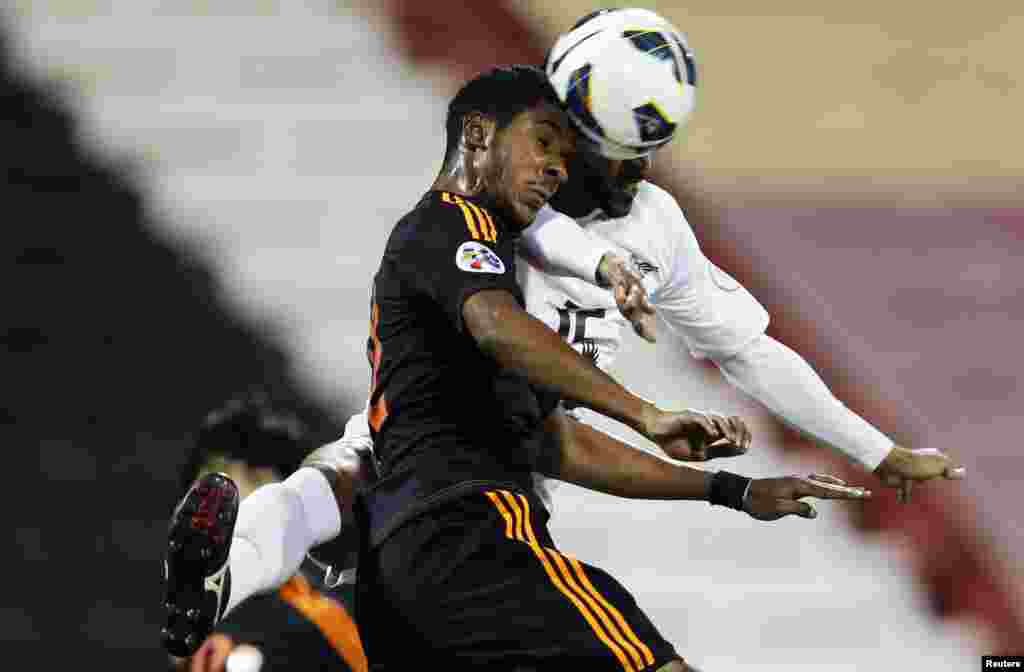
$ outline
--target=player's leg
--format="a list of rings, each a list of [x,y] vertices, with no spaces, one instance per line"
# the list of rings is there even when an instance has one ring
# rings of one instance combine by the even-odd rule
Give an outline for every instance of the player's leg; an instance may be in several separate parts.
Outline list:
[[[195,482],[175,509],[170,522],[164,566],[165,576],[165,625],[161,633],[163,645],[173,655],[183,657],[194,652],[223,613],[231,581],[228,565],[230,541],[236,522],[239,505],[239,490],[228,476],[214,473],[206,475]]]
[[[165,648],[175,656],[191,655],[225,614],[249,596],[277,589],[296,572],[309,549],[337,535],[340,528],[340,513],[331,484],[320,470],[303,467],[282,482],[266,485],[256,490],[239,505],[237,489],[228,477],[213,473],[199,480],[186,494],[171,520],[166,561],[166,625],[163,634]]]
[[[367,656],[376,665],[398,669],[404,657],[412,656],[449,669],[604,670],[611,672],[649,672],[680,659],[620,585],[613,586],[591,568],[556,550],[546,530],[546,514],[533,496],[507,490],[473,495],[407,523],[385,543],[361,556],[356,608]]]

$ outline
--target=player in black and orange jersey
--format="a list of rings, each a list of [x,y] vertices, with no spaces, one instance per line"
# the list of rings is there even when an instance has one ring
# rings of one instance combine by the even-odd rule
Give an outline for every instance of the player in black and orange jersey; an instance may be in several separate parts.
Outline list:
[[[576,664],[587,670],[688,669],[620,584],[607,573],[559,552],[546,528],[547,512],[534,495],[532,473],[536,471],[586,487],[629,497],[711,499],[768,519],[805,509],[799,496],[860,498],[865,494],[803,479],[751,479],[677,466],[628,446],[572,420],[557,408],[560,398],[572,399],[626,424],[675,454],[705,454],[711,442],[734,454],[745,450],[750,434],[738,417],[714,423],[701,413],[667,413],[629,393],[526,311],[515,271],[514,240],[566,179],[567,164],[574,150],[574,134],[539,69],[521,66],[492,70],[467,84],[449,105],[447,150],[442,171],[432,188],[392,231],[373,285],[369,347],[372,375],[369,417],[379,480],[358,496],[355,509],[363,535],[356,600],[357,618],[371,665],[384,669],[402,666],[410,655],[427,667],[561,669]]]
[[[316,567],[307,567],[293,573],[276,591],[250,599],[219,624],[191,658],[173,659],[173,669],[191,672],[223,672],[228,665],[245,667],[244,662],[265,672],[284,669],[315,669],[340,672],[366,672],[367,664],[355,625],[342,599],[320,585]],[[230,534],[233,510],[239,501],[266,484],[279,482],[295,470],[310,447],[308,430],[292,410],[269,401],[264,394],[254,393],[233,399],[209,414],[201,424],[182,474],[182,486],[188,493],[176,516],[184,521],[194,507],[193,518],[208,518],[209,526],[186,524],[178,528],[201,534],[207,531]],[[168,625],[176,627],[189,619],[185,582],[171,581],[169,588],[177,590],[178,609]],[[218,503],[219,511],[210,506],[190,507],[190,503]],[[219,499],[201,493],[223,493]],[[181,568],[182,557],[171,563]]]
[[[750,435],[739,418],[710,418],[699,412],[667,413],[627,392],[523,310],[511,242],[564,180],[574,137],[541,72],[533,67],[514,67],[489,71],[467,84],[449,105],[447,152],[441,174],[413,211],[395,226],[374,283],[369,350],[373,379],[369,413],[379,480],[360,496],[355,507],[363,536],[356,603],[357,618],[371,664],[384,670],[413,661],[425,667],[551,669],[577,663],[590,670],[688,669],[620,584],[605,572],[560,553],[546,530],[546,512],[532,492],[533,471],[623,497],[710,500],[768,520],[791,514],[814,517],[809,505],[795,500],[804,496],[861,498],[865,492],[807,479],[749,479],[721,472],[714,474],[669,463],[573,421],[556,407],[559,397],[579,401],[636,429],[672,454],[702,458],[745,451]],[[304,485],[271,493],[295,513],[295,528],[306,531],[304,544],[280,543],[285,556],[336,535],[357,478],[343,456],[319,450],[308,460]]]

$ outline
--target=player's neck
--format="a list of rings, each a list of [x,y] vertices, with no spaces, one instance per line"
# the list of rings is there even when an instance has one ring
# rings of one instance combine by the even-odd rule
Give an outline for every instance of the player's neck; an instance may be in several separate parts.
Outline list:
[[[458,155],[453,159],[446,162],[432,185],[432,189],[438,191],[445,191],[468,197],[477,197],[484,191],[485,183],[481,174],[465,157]]]

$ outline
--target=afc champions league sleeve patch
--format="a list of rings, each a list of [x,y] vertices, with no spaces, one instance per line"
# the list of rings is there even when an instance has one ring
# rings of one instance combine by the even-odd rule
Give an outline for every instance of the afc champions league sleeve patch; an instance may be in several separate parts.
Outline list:
[[[461,270],[473,273],[481,273],[504,274],[506,269],[502,259],[487,246],[475,241],[468,241],[459,246],[455,256],[456,266]]]

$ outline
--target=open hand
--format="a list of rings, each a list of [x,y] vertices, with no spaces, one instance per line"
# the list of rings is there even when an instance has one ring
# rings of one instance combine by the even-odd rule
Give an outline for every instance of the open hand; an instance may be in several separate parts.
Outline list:
[[[792,477],[753,479],[744,506],[744,511],[756,519],[764,521],[776,520],[787,515],[795,515],[809,519],[817,517],[817,512],[811,504],[799,500],[805,497],[813,497],[821,499],[865,500],[871,496],[871,492],[861,487],[849,486],[842,480],[833,476],[821,474],[813,474],[806,478]]]

